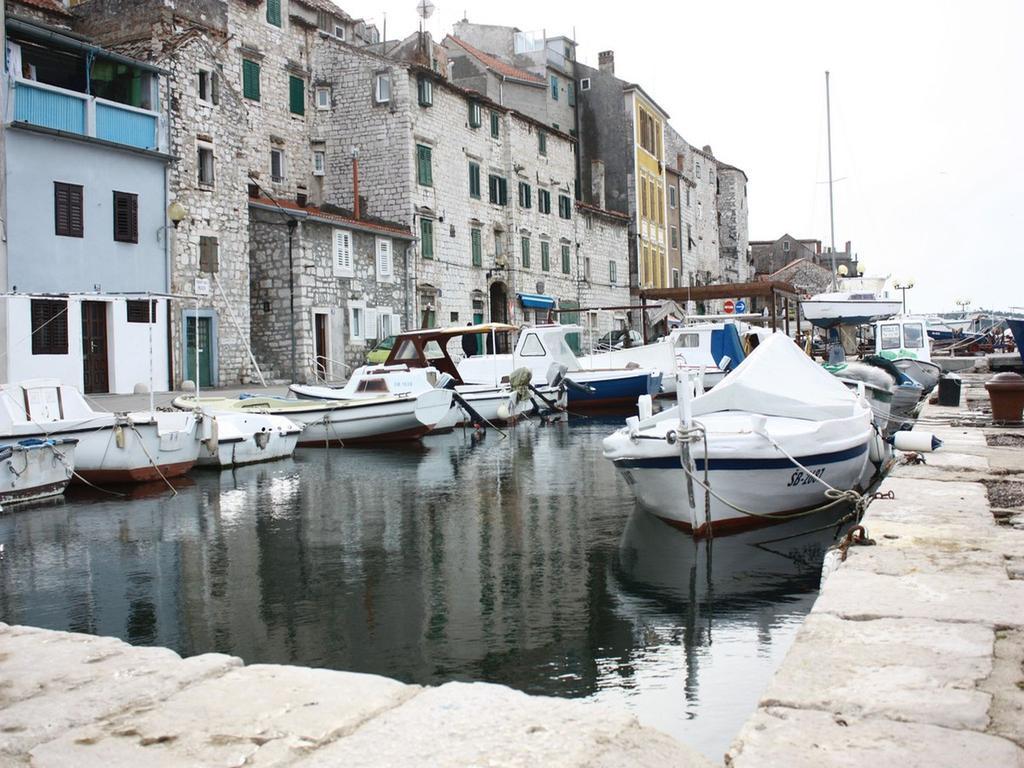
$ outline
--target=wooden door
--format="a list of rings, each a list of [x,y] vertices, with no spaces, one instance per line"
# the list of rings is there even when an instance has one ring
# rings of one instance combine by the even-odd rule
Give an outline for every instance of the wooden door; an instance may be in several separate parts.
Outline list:
[[[109,393],[108,347],[106,314],[107,306],[106,302],[84,301],[82,305],[83,380],[83,392],[88,393]]]
[[[323,313],[314,313],[314,343],[315,367],[317,378],[325,382],[327,379],[328,366],[327,345],[327,315]]]
[[[202,317],[186,316],[186,376],[193,382],[197,381],[196,374],[197,356],[199,365],[198,382],[200,387],[209,387],[213,385],[212,368],[212,335],[211,331],[212,321],[210,317]]]

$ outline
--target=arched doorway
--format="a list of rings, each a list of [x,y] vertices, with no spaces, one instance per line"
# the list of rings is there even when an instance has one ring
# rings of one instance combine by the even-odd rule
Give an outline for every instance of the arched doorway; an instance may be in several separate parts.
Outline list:
[[[489,290],[490,306],[490,321],[496,323],[508,323],[508,304],[507,287],[503,282],[497,281],[492,283]],[[507,334],[501,334],[496,337],[497,346],[496,353],[509,353]],[[491,342],[489,335],[487,345],[490,352]]]

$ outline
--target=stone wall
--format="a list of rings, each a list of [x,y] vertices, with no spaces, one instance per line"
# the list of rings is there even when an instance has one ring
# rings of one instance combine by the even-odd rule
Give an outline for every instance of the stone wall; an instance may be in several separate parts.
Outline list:
[[[753,277],[748,258],[748,241],[747,179],[742,171],[724,164],[718,164],[718,207],[720,223],[719,228],[720,251],[724,274],[730,277],[736,282],[745,282]]]
[[[717,193],[716,183],[717,171],[714,156],[690,146],[690,151],[686,153],[686,172],[696,185],[691,191],[691,200],[694,210],[693,239],[695,243],[696,258],[697,284],[715,283],[724,281],[719,257]]]

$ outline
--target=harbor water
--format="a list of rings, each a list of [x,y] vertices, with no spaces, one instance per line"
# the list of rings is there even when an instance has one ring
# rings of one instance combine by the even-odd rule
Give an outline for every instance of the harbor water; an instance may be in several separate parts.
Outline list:
[[[700,543],[636,507],[630,489],[601,454],[601,441],[622,419],[572,418],[568,423],[526,424],[479,440],[461,430],[406,448],[302,449],[291,460],[221,472],[195,471],[177,484],[177,496],[161,484],[125,489],[126,498],[74,487],[63,502],[11,511],[0,519],[0,621],[120,637],[134,644],[167,646],[186,656],[215,651],[239,656],[248,663],[285,663],[378,674],[425,686],[455,680],[499,682],[533,694],[596,699],[633,710],[643,723],[666,731],[718,759],[750,713],[816,597],[822,556],[833,537],[832,519],[820,517]]]

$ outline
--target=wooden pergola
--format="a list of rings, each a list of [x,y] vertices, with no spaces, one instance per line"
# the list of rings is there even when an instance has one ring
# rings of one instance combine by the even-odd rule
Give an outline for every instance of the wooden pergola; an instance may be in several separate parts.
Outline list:
[[[646,312],[648,301],[672,300],[678,303],[728,299],[742,299],[763,298],[770,301],[772,330],[778,330],[777,318],[780,299],[783,304],[785,333],[790,336],[789,310],[791,301],[795,303],[797,328],[800,328],[800,299],[796,289],[792,284],[780,281],[757,281],[742,283],[729,283],[699,286],[640,290],[640,295],[642,311]],[[644,322],[643,332],[646,343],[647,330]]]

